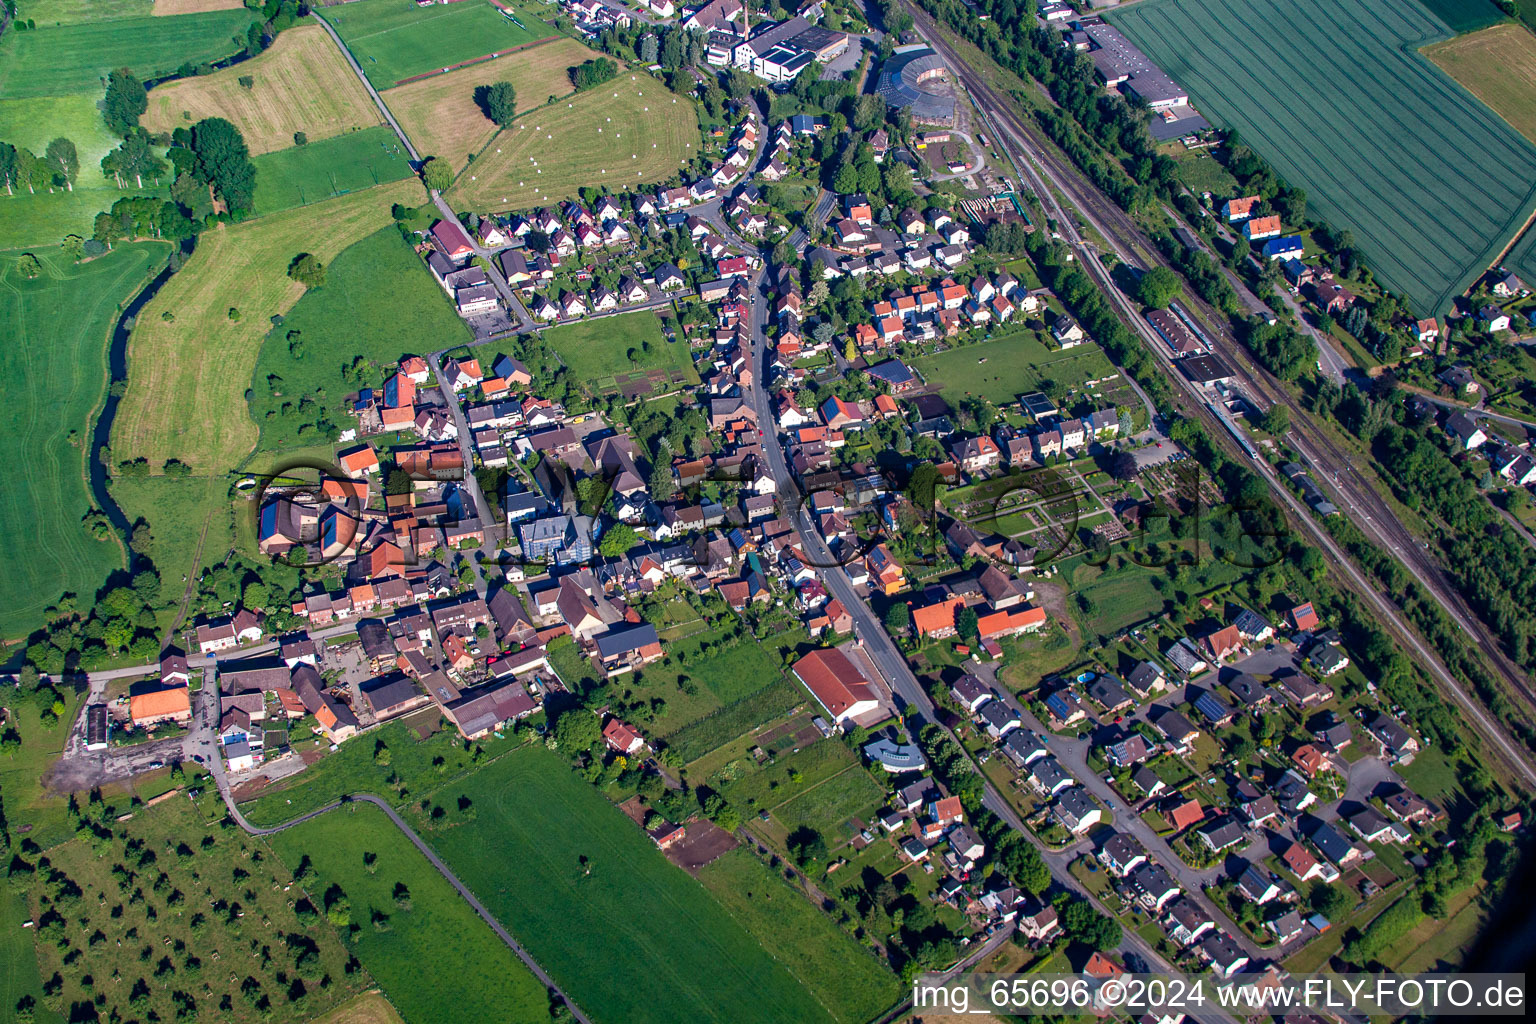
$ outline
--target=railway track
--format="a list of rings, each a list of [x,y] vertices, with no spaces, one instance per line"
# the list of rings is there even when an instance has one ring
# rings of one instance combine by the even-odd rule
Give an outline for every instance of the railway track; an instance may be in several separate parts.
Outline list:
[[[1198,388],[1183,378],[1149,327],[1099,262],[1097,248],[1085,241],[1069,211],[1055,198],[1058,192],[1105,241],[1115,258],[1145,267],[1169,265],[1133,219],[1082,177],[1030,124],[1013,113],[1013,101],[989,85],[956,53],[927,13],[908,0],[906,4],[923,36],[944,58],[970,94],[987,126],[1027,178],[1092,278],[1140,336],[1176,385],[1180,411],[1205,423],[1212,437],[1243,459],[1247,457],[1204,403]],[[1427,590],[1528,707],[1536,707],[1536,690],[1460,596],[1443,567],[1433,561],[1353,464],[1352,458],[1312,425],[1312,416],[1266,371],[1255,365],[1220,313],[1197,296],[1185,296],[1186,305],[1197,316],[1221,358],[1233,367],[1237,383],[1259,403],[1282,404],[1292,413],[1293,430],[1286,437],[1356,516],[1357,525],[1375,542],[1387,549]],[[1376,609],[1382,620],[1460,708],[1502,761],[1528,786],[1536,787],[1536,774],[1526,750],[1509,737],[1483,704],[1460,683],[1403,617],[1394,597],[1381,593],[1327,533],[1265,461],[1249,459],[1325,554],[1341,570],[1346,584]]]

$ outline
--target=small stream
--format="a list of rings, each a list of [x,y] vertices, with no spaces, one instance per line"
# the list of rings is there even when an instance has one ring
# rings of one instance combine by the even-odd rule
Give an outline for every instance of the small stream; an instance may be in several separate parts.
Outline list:
[[[141,290],[120,315],[114,325],[108,350],[109,386],[105,402],[92,430],[90,451],[87,457],[89,484],[95,505],[102,510],[127,543],[131,533],[131,525],[110,494],[108,468],[100,458],[101,448],[109,446],[111,431],[121,397],[114,393],[114,385],[127,379],[127,348],[131,329],[130,324],[173,274],[168,262],[157,276]],[[183,254],[190,255],[195,239],[183,243]]]

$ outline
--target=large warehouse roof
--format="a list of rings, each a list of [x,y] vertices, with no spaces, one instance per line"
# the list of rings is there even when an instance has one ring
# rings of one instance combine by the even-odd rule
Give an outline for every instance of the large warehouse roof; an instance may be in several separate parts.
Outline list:
[[[916,119],[951,121],[955,111],[955,98],[924,91],[918,84],[918,79],[926,73],[946,69],[942,59],[932,48],[921,43],[896,48],[882,66],[876,90],[891,105],[910,109]]]

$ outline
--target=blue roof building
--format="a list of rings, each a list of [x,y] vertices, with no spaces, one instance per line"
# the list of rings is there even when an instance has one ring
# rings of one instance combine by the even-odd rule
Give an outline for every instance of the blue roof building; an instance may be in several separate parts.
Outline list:
[[[1260,251],[1264,258],[1268,260],[1300,258],[1304,251],[1304,241],[1298,236],[1285,236],[1265,241]]]

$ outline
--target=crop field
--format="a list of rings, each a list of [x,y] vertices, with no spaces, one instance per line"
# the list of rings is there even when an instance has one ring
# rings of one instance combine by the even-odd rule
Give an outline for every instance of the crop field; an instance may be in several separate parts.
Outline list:
[[[106,395],[108,341],[119,312],[163,266],[170,246],[148,242],[123,245],[102,257],[77,265],[57,250],[39,252],[44,272],[34,281],[21,276],[16,258],[0,257],[0,332],[7,340],[0,348],[0,388],[7,397],[0,415],[0,433],[13,465],[0,495],[0,535],[27,540],[16,545],[0,582],[0,636],[18,637],[42,625],[42,611],[67,591],[88,597],[125,560],[121,544],[114,535],[96,539],[81,521],[95,503],[88,488],[87,461],[92,423]]]
[[[549,328],[543,338],[571,371],[574,378],[596,393],[617,391],[614,375],[652,370],[664,371],[677,383],[697,384],[699,379],[687,345],[681,342],[667,342],[655,311],[647,310]]]
[[[309,205],[409,177],[413,174],[407,154],[392,129],[381,125],[310,143],[263,154],[253,159],[257,172],[257,184],[254,203],[258,214],[264,215]]]
[[[144,17],[91,22],[19,32],[7,32],[0,40],[0,96],[15,98],[95,92],[110,69],[129,66],[144,80],[173,72],[184,62],[196,63],[219,60],[243,49],[251,12],[241,9],[163,18]]]
[[[507,80],[516,88],[519,110],[531,110],[574,91],[567,69],[599,55],[573,39],[563,37],[501,57],[391,89],[385,101],[422,156],[434,155],[447,161],[457,171],[464,167],[470,155],[478,152],[491,140],[498,130],[474,101],[475,88]]]
[[[279,327],[274,327],[262,343],[252,382],[251,414],[261,428],[260,448],[267,450],[290,448],[320,440],[314,426],[321,415],[340,425],[347,423],[343,397],[360,385],[355,379],[344,379],[339,370],[360,355],[373,366],[368,379],[377,385],[402,356],[431,348],[451,347],[472,341],[471,334],[421,260],[392,225],[382,229],[344,250],[328,267],[326,285],[301,297]],[[305,396],[318,400],[319,408],[305,410],[298,407]]]
[[[452,1020],[491,1020],[540,1024],[548,1019],[548,1000],[544,987],[379,808],[356,803],[270,837],[269,843],[292,871],[307,857],[312,872],[300,881],[312,902],[324,908],[324,894],[335,884],[345,891],[351,920],[356,926],[349,946],[408,1023],[421,1024]],[[440,961],[445,956],[452,957],[452,984],[433,983],[422,975],[422,965]],[[377,858],[365,869],[365,852]],[[397,898],[397,886],[405,886],[404,900]]]
[[[997,404],[1013,402],[1022,394],[1041,389],[1046,381],[1054,381],[1070,388],[1080,387],[1088,380],[1103,378],[1116,372],[1098,345],[1088,344],[1063,351],[1048,348],[1040,339],[1040,333],[1026,329],[1008,333],[981,344],[960,346],[939,354],[920,357],[912,361],[913,367],[953,405],[970,395],[980,395]]]
[[[1504,19],[1504,13],[1490,0],[1420,0],[1424,7],[1441,20],[1456,34],[1469,33],[1496,24]]]
[[[744,1024],[760,1021],[810,1022],[831,1020],[831,1015],[806,988],[692,877],[670,864],[644,833],[577,774],[561,756],[535,745],[512,752],[442,792],[438,801],[450,804],[461,794],[473,800],[474,817],[430,833],[429,840],[443,858],[554,979],[599,1024],[693,1021]]]
[[[286,867],[237,829],[218,829],[185,797],[177,797],[151,808],[137,808],[129,821],[120,825],[107,818],[109,839],[76,838],[48,852],[51,870],[38,872],[29,879],[31,904],[39,920],[37,949],[44,978],[57,974],[62,985],[55,1007],[73,1007],[72,1020],[99,994],[104,1000],[100,1019],[153,1013],[163,1020],[175,1019],[177,1004],[191,1008],[184,1020],[302,1022],[326,1012],[368,986],[365,972],[345,969],[349,954],[329,925],[285,888],[293,881]],[[222,815],[223,806],[211,792],[205,798],[209,813]],[[51,926],[68,942],[45,940]],[[257,955],[264,945],[271,955]]]
[[[503,52],[549,33],[541,23],[522,29],[485,0],[472,0],[423,8],[402,0],[361,0],[325,9],[324,17],[333,25],[373,85],[383,91],[412,76],[436,71],[495,52]]]
[[[1423,52],[1438,66],[1485,103],[1528,139],[1536,141],[1536,34],[1521,24],[1508,23],[1425,47]]]
[[[806,898],[789,887],[747,849],[739,846],[698,871],[698,879],[738,922],[767,947],[772,948],[782,964],[841,1022],[852,1024],[874,1019],[900,997],[899,982],[870,952],[863,948]]]
[[[252,155],[293,147],[295,133],[303,130],[311,144],[349,130],[380,124],[380,114],[342,54],[320,25],[299,25],[282,32],[268,50],[250,60],[208,75],[175,81],[151,90],[142,124],[152,132],[169,132],[210,116],[225,117],[241,130]],[[255,80],[249,90],[238,82],[244,76]]]
[[[154,6],[154,0],[18,0],[16,18],[34,21],[39,28],[51,26],[150,16]]]
[[[193,257],[143,309],[129,343],[130,381],[114,426],[112,445],[116,459],[146,457],[156,470],[171,456],[189,463],[197,474],[221,477],[241,464],[257,442],[257,430],[244,399],[272,314],[285,314],[303,294],[304,288],[285,275],[293,256],[309,251],[327,263],[346,248],[389,223],[392,202],[420,202],[421,186],[411,180],[203,233]]]
[[[507,130],[456,181],[449,195],[462,206],[494,210],[518,209],[576,196],[582,185],[605,186],[617,191],[670,178],[697,153],[701,138],[694,102],[669,92],[659,81],[635,72],[523,117]]]
[[[1446,36],[1442,24],[1416,5],[1373,0],[1302,7],[1279,0],[1146,0],[1110,18],[1190,93],[1192,100],[1212,121],[1232,127],[1290,183],[1307,191],[1310,210],[1337,227],[1351,230],[1364,257],[1383,283],[1406,298],[1418,315],[1437,315],[1480,274],[1526,220],[1536,202],[1536,148],[1416,51]],[[1468,159],[1447,159],[1446,153],[1477,154]],[[1304,82],[1297,81],[1295,68],[1307,68]]]

